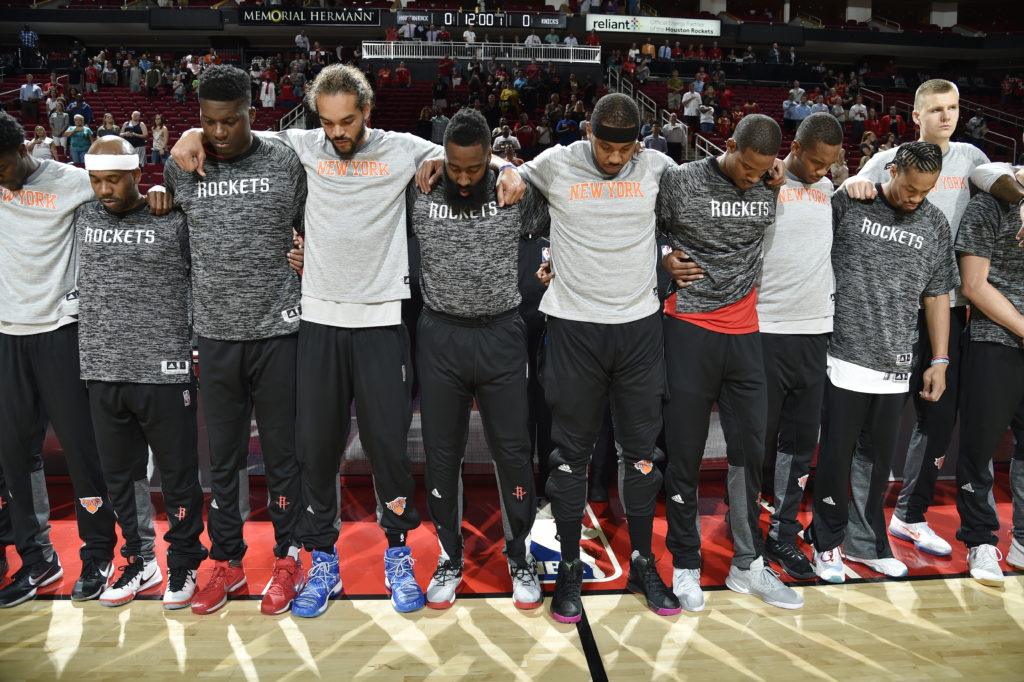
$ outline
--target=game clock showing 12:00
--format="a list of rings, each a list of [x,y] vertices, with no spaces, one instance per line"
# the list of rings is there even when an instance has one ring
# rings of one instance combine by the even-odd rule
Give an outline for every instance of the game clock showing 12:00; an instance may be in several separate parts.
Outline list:
[[[565,28],[565,15],[557,14],[501,13],[485,12],[456,12],[434,12],[435,24],[456,27],[505,28],[544,28]]]

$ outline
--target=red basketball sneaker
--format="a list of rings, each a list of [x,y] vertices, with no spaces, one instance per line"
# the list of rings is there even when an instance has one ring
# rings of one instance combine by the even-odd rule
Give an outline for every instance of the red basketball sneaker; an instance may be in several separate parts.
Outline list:
[[[275,615],[283,613],[289,610],[294,599],[305,583],[305,575],[300,563],[292,557],[276,558],[272,578],[262,598],[261,605],[261,612],[266,615]]]
[[[246,579],[243,566],[232,566],[226,561],[216,561],[214,572],[205,586],[192,598],[192,612],[199,615],[211,614],[226,604],[228,594],[234,592],[246,584]]]

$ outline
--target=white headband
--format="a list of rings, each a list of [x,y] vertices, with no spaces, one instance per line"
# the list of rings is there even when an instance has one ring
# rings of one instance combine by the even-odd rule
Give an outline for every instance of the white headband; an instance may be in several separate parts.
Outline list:
[[[131,171],[139,168],[139,158],[137,154],[85,154],[85,169],[88,171],[108,171],[112,170],[125,171]]]

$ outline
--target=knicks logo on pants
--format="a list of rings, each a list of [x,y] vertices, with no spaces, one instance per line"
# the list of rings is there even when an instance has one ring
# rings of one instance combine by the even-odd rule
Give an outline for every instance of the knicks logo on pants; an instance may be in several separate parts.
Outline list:
[[[103,504],[102,498],[98,497],[88,497],[79,499],[81,504],[90,514],[95,514]]]
[[[642,473],[642,474],[647,475],[653,470],[653,463],[649,460],[641,460],[634,463],[634,468]]]
[[[393,500],[386,503],[387,508],[397,515],[401,516],[404,512],[406,508],[406,497],[398,497]]]

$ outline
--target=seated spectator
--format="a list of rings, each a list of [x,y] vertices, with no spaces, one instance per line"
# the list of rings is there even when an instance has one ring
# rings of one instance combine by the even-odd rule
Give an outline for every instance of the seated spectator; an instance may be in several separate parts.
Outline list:
[[[880,143],[877,147],[876,151],[883,151],[891,149],[898,145],[895,133],[887,133]]]

